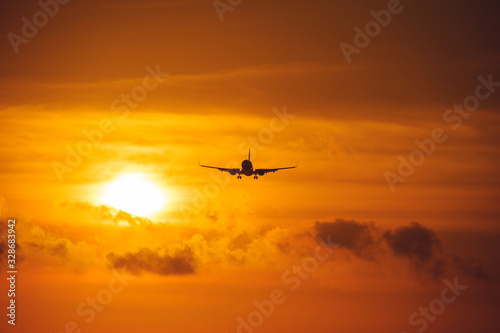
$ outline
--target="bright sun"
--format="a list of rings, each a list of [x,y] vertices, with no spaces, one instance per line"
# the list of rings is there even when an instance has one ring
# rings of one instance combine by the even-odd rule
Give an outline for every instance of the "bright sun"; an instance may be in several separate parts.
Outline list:
[[[106,186],[99,200],[105,204],[137,216],[150,216],[165,208],[168,199],[164,191],[157,185],[149,181],[145,175],[140,173],[131,173],[118,178]]]

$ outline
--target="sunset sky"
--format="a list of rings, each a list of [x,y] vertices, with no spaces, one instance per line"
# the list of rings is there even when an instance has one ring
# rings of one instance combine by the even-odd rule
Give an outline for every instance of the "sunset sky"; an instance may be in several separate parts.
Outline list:
[[[5,0],[0,3],[2,41],[0,47],[0,240],[2,332],[93,333],[124,332],[276,333],[499,332],[500,290],[500,42],[500,7],[497,1],[426,1],[166,0],[131,1]],[[8,219],[16,219],[16,326],[7,323]],[[200,167],[198,163],[223,167],[239,167],[250,151],[254,168],[299,167],[261,176],[240,178]]]

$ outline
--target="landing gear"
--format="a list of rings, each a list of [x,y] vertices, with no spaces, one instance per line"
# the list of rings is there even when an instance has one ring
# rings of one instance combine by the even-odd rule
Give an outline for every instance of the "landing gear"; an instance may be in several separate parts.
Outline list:
[[[239,176],[238,174],[237,179],[241,179],[242,178],[240,174]]]
[[[254,179],[258,179],[258,176],[256,175],[255,174]]]

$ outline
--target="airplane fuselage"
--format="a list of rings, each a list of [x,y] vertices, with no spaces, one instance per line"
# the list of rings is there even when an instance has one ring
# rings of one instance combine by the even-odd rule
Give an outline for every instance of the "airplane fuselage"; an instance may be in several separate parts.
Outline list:
[[[254,173],[254,171],[252,163],[250,160],[244,160],[241,164],[241,173],[247,176],[252,176]]]

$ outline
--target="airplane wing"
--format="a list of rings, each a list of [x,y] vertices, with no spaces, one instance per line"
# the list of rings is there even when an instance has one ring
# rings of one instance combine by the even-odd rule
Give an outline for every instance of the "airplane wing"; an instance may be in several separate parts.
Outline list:
[[[262,176],[266,174],[266,173],[273,172],[273,173],[279,170],[290,169],[296,168],[299,165],[297,164],[296,166],[286,167],[279,168],[265,169],[255,169],[254,172],[255,175],[259,175]]]
[[[203,165],[199,163],[199,166],[207,168],[211,168],[220,170],[222,172],[228,172],[232,175],[239,174],[241,174],[241,169],[239,168],[224,168],[212,166]]]

